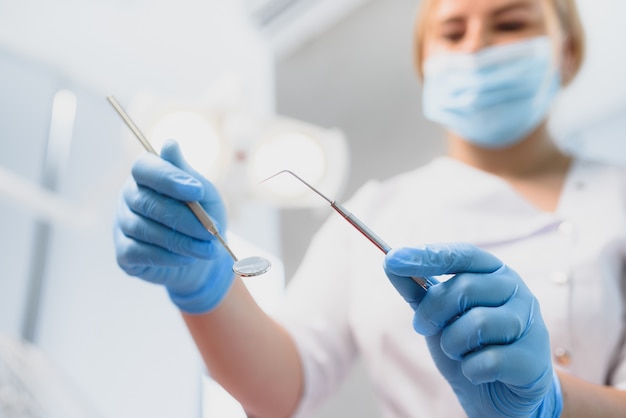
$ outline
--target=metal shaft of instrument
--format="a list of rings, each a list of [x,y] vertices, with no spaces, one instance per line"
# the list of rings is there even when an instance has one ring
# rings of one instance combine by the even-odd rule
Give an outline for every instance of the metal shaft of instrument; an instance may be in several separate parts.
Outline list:
[[[220,243],[224,247],[235,262],[238,260],[221,235],[211,219],[199,202],[185,202],[186,204],[194,214],[199,221]],[[122,119],[147,151],[158,156],[158,154],[145,136],[113,96],[108,96],[107,99]]]
[[[331,201],[331,207],[340,214],[352,225],[385,254],[387,254],[392,248],[387,244],[367,226],[349,211],[335,201]],[[420,277],[410,277],[414,281],[425,290],[432,286],[432,282],[426,278]]]
[[[264,182],[275,176],[282,173],[288,173],[295,177],[328,202],[333,209],[337,212],[347,221],[367,238],[371,242],[384,253],[387,254],[392,248],[387,244],[376,234],[360,220],[340,204],[335,201],[328,198],[314,187],[294,173],[289,170],[283,170],[264,180]],[[434,284],[427,278],[418,277],[410,277],[425,290],[426,290]]]
[[[331,207],[343,217],[377,247],[384,253],[387,254],[392,248],[387,244],[376,234],[368,227],[361,221],[344,207],[335,201],[331,201]]]

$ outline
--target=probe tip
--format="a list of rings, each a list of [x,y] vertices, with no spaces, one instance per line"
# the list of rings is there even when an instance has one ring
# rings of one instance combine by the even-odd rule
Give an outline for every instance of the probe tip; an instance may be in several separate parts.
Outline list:
[[[282,170],[272,175],[258,183],[262,183],[280,174],[285,173],[291,174],[293,176],[312,190],[332,205],[334,202],[324,195],[314,187],[304,180],[297,175],[293,172],[289,170]]]

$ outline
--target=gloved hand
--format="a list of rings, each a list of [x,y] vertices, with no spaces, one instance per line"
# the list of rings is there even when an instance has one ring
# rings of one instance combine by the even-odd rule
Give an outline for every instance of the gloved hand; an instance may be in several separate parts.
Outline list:
[[[226,228],[226,215],[223,203],[215,187],[186,163],[176,142],[170,141],[163,146],[161,158],[149,153],[141,155],[132,166],[132,178],[124,185],[118,207],[114,231],[114,239],[118,264],[126,273],[166,287],[173,302],[183,311],[195,314],[207,312],[216,307],[226,295],[234,279],[232,268],[233,261],[225,249],[199,222],[184,202],[189,201],[198,201],[212,218],[221,233]]]
[[[426,337],[428,346],[437,367],[450,384],[469,417],[559,417],[562,409],[562,398],[559,380],[552,368],[548,333],[542,319],[538,302],[518,275],[494,256],[469,244],[442,244],[418,248],[401,248],[390,251],[385,258],[384,269],[390,280],[406,300],[411,303],[415,311],[413,325],[415,330]],[[411,280],[411,276],[426,277],[454,273],[448,281],[434,285],[426,292]]]

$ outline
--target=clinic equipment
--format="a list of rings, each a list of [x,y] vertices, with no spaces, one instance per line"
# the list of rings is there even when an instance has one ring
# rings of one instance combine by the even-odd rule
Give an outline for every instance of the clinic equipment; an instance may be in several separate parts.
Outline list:
[[[360,220],[340,204],[335,201],[328,198],[315,188],[293,172],[289,170],[283,170],[261,181],[264,182],[282,173],[287,173],[292,175],[320,196],[329,203],[331,207],[360,232],[377,247],[384,253],[387,254],[392,248],[386,243]],[[417,277],[411,277],[415,282],[425,290],[426,290],[436,283],[427,278]]]
[[[102,416],[96,412],[95,407],[75,383],[69,379],[44,351],[36,345],[22,339],[18,339],[0,332],[0,417],[5,418],[96,418]]]
[[[235,255],[221,235],[213,222],[202,206],[197,202],[185,202],[199,221],[206,229],[210,233],[214,236],[227,251],[234,261],[232,269],[237,275],[244,277],[252,277],[260,275],[268,271],[271,266],[270,261],[262,257],[256,256],[249,257],[239,260]],[[113,96],[108,96],[107,99],[126,124],[148,152],[158,156],[158,154],[147,139]]]

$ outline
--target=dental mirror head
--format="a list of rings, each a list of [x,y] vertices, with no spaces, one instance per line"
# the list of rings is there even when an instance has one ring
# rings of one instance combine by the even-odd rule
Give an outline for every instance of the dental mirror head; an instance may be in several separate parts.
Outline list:
[[[242,277],[252,277],[260,275],[266,273],[270,269],[271,265],[270,261],[262,257],[258,256],[251,256],[237,261],[233,264],[232,269],[236,274]]]

